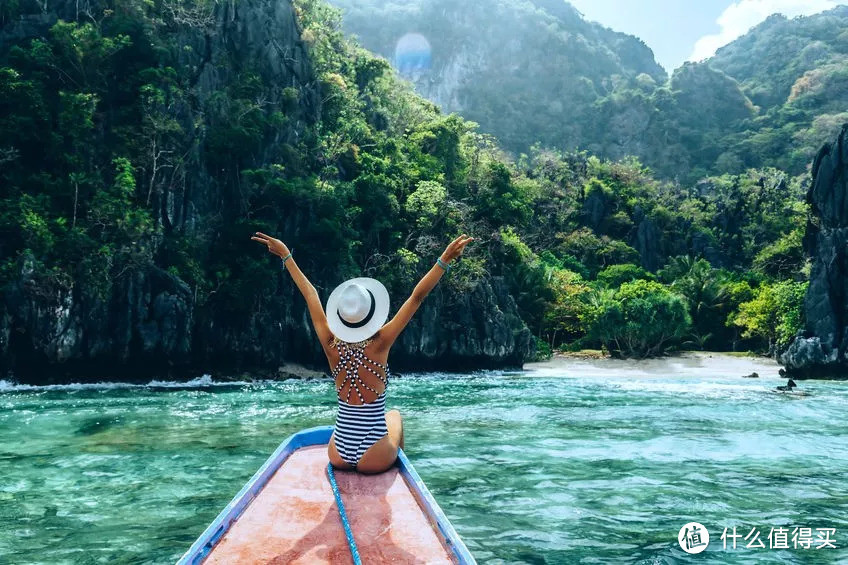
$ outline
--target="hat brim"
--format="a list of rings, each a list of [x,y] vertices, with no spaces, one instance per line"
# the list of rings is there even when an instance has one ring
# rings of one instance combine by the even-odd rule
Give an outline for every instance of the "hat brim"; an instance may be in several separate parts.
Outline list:
[[[386,322],[389,312],[389,295],[385,286],[378,280],[368,277],[358,277],[343,282],[332,291],[326,303],[325,312],[330,329],[336,337],[344,341],[353,342],[363,341],[377,332]],[[345,325],[338,314],[338,305],[342,292],[348,285],[354,283],[358,284],[370,290],[374,297],[375,303],[374,313],[368,323],[358,328],[351,328]]]

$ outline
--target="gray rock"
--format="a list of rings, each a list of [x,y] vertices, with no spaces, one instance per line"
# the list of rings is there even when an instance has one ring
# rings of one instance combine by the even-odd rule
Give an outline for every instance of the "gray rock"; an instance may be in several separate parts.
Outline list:
[[[652,220],[648,218],[644,218],[638,224],[635,242],[635,247],[640,255],[642,267],[651,271],[655,271],[661,267],[663,254],[661,249],[662,239],[660,231]]]
[[[817,154],[812,167],[813,180],[807,194],[807,200],[811,208],[811,216],[808,220],[804,243],[805,251],[813,260],[809,286],[804,303],[806,329],[794,338],[785,350],[777,353],[777,359],[786,366],[787,374],[795,378],[848,377],[848,124],[845,124],[835,142],[825,144]]]

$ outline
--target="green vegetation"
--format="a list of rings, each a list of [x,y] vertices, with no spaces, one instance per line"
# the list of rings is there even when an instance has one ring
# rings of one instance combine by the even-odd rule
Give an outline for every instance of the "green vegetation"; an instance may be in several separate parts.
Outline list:
[[[582,152],[550,150],[537,143],[517,160],[508,160],[493,138],[456,114],[444,115],[394,74],[389,64],[343,37],[339,14],[319,0],[297,0],[295,7],[309,55],[309,76],[282,87],[248,64],[230,67],[214,91],[199,90],[196,73],[201,60],[179,34],[212,25],[204,1],[139,2],[119,0],[100,17],[57,22],[45,37],[20,41],[0,53],[0,285],[27,271],[41,292],[74,284],[97,289],[101,298],[133,272],[155,265],[186,282],[198,306],[225,312],[246,323],[274,289],[278,266],[256,252],[247,235],[258,230],[290,239],[310,276],[318,280],[358,274],[377,277],[393,291],[406,292],[453,236],[465,231],[479,239],[444,282],[450,291],[462,293],[484,277],[502,276],[524,322],[540,340],[538,354],[557,348],[603,348],[619,356],[647,356],[682,347],[771,351],[801,326],[800,300],[807,271],[800,242],[806,213],[801,179],[774,168],[744,169],[682,184],[658,176],[633,156],[612,162]],[[593,119],[611,115],[604,105],[655,103],[675,90],[693,92],[715,82],[736,88],[722,73],[691,67],[648,94],[618,92],[590,97]],[[209,184],[223,201],[186,219],[174,205],[189,187],[199,191]],[[632,64],[633,83],[649,91],[663,76],[643,61]],[[744,105],[746,110],[715,108],[726,120],[748,119],[747,97],[740,95],[721,103]],[[23,2],[0,14],[0,25],[36,6]],[[693,117],[691,147],[712,130],[698,130],[701,118]],[[620,64],[630,52],[626,45],[607,58]],[[578,83],[574,94],[591,92],[590,84]]]
[[[740,174],[748,168],[776,167],[793,175],[805,172],[820,144],[831,139],[848,119],[848,7],[840,6],[818,15],[790,20],[775,14],[704,62],[685,64],[668,75],[655,61],[649,48],[637,38],[586,21],[570,4],[561,0],[507,0],[452,2],[445,0],[331,0],[345,12],[345,28],[371,50],[393,60],[397,39],[413,28],[432,40],[432,68],[408,72],[420,92],[437,102],[447,111],[457,111],[477,122],[515,154],[526,152],[536,143],[565,150],[583,149],[602,158],[619,159],[633,154],[665,178],[677,178],[688,185],[707,175]]]
[[[539,243],[523,253],[529,266],[538,260],[544,266],[546,283],[555,296],[544,313],[539,336],[555,348],[603,348],[618,356],[651,356],[673,347],[718,350],[757,349],[771,352],[779,339],[786,340],[802,326],[801,305],[808,268],[798,235],[806,218],[800,178],[791,179],[776,169],[750,170],[744,174],[705,178],[689,191],[655,179],[638,161],[606,162],[580,154],[537,150],[520,164],[521,171],[536,184],[535,218],[524,227],[523,240]],[[783,300],[767,321],[752,320],[751,308],[758,294],[772,288],[794,288],[794,294],[783,292]]]
[[[596,293],[586,312],[587,336],[592,340],[598,341],[614,355],[628,357],[646,357],[662,353],[671,341],[682,337],[692,324],[684,299],[660,283],[642,280],[624,283],[614,291],[607,290]]]
[[[739,305],[738,311],[729,321],[738,326],[744,328],[743,337],[757,336],[768,341],[768,350],[770,354],[778,349],[786,346],[791,338],[803,327],[802,318],[802,306],[808,283],[804,282],[781,281],[773,284],[766,284],[759,287],[753,299]]]

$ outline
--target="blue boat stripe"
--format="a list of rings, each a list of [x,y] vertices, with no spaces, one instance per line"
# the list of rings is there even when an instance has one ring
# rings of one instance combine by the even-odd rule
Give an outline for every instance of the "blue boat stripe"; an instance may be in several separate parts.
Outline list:
[[[337,505],[353,560],[354,565],[361,565],[361,561],[357,546],[352,532],[344,506],[334,475],[332,464],[328,462],[327,469],[327,473]]]

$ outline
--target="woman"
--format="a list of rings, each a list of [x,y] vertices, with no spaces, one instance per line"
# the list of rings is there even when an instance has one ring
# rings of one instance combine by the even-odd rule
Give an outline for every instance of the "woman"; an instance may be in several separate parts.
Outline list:
[[[334,378],[339,408],[336,423],[328,445],[328,456],[334,468],[371,473],[383,472],[394,464],[399,450],[404,445],[402,420],[398,410],[385,411],[385,397],[389,374],[387,359],[389,351],[420,305],[453,261],[473,238],[463,234],[452,241],[430,270],[416,286],[411,295],[389,322],[384,324],[389,312],[388,294],[384,286],[373,278],[361,277],[342,282],[330,295],[325,313],[316,290],[297,266],[288,247],[282,241],[257,231],[251,239],[267,245],[269,251],[280,257],[306,300],[313,324],[331,368],[331,374]]]

